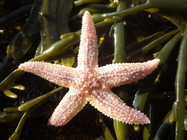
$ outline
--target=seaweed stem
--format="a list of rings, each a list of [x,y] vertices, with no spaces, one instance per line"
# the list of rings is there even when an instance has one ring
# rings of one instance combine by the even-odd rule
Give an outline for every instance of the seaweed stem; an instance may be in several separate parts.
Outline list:
[[[184,139],[184,127],[185,109],[185,82],[187,67],[187,48],[187,29],[182,40],[179,51],[178,60],[178,65],[177,69],[175,85],[176,91],[176,102],[175,100],[176,106],[176,129],[175,127],[176,133],[175,138],[176,140],[180,140]]]

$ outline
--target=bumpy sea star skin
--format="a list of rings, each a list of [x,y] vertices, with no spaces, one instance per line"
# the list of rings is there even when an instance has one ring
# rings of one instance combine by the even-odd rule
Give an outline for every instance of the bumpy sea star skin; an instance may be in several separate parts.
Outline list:
[[[96,32],[92,18],[88,11],[84,13],[82,24],[82,31],[80,47],[78,57],[78,65],[76,68],[72,68],[64,66],[41,62],[27,62],[20,65],[19,68],[28,72],[35,74],[61,86],[69,87],[69,92],[65,95],[56,108],[53,113],[48,123],[50,125],[60,126],[64,125],[70,121],[85,105],[88,102],[97,109],[101,112],[109,117],[119,121],[128,123],[133,124],[145,124],[150,123],[150,120],[142,113],[128,106],[116,95],[112,93],[111,88],[114,87],[130,83],[138,80],[146,76],[156,69],[159,63],[159,59],[156,59],[149,61],[141,63],[128,63],[112,64],[101,67],[98,67],[98,49]]]

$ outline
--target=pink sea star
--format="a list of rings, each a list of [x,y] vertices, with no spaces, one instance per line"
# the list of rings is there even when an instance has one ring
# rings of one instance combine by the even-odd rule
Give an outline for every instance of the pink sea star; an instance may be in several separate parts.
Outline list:
[[[92,18],[88,11],[83,15],[82,32],[80,46],[78,57],[78,65],[76,68],[72,68],[64,66],[41,62],[27,62],[20,65],[19,68],[26,71],[40,76],[48,80],[61,86],[69,87],[69,92],[65,95],[59,104],[54,111],[49,121],[49,125],[61,126],[67,123],[84,107],[87,102],[109,117],[119,121],[128,123],[133,124],[145,124],[150,123],[150,120],[142,113],[128,106],[116,95],[112,93],[111,88],[122,85],[127,84],[140,79],[151,73],[156,68],[159,63],[159,59],[156,59],[142,63],[128,63],[112,64],[101,67],[98,67],[98,58],[97,39],[96,32]]]

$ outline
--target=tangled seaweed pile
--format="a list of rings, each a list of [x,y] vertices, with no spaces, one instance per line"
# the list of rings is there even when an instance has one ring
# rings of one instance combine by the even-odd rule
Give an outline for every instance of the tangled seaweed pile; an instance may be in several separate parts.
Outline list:
[[[100,140],[105,139],[109,140],[116,139],[120,140],[129,139],[135,140],[160,139],[172,139],[181,140],[187,138],[187,119],[186,108],[187,102],[186,89],[187,51],[187,2],[184,0],[149,0],[145,1],[133,0],[79,0],[75,1],[71,0],[38,0],[34,1],[28,0],[25,1],[17,0],[14,8],[9,7],[11,1],[2,1],[0,4],[1,8],[0,17],[0,101],[0,138],[13,140],[20,139],[96,139]],[[80,36],[81,18],[85,11],[89,11],[92,15],[96,27],[99,40],[99,65],[105,65],[111,63],[138,61],[145,61],[154,58],[160,58],[160,63],[159,68],[150,75],[139,82],[119,87],[113,89],[115,93],[122,97],[127,104],[145,112],[151,121],[152,124],[141,126],[130,125],[111,120],[103,116],[89,105],[82,111],[69,123],[65,126],[57,128],[47,126],[47,120],[67,89],[59,87],[31,74],[25,73],[16,67],[21,63],[27,61],[47,61],[53,63],[57,63],[73,67],[76,66],[76,58]]]

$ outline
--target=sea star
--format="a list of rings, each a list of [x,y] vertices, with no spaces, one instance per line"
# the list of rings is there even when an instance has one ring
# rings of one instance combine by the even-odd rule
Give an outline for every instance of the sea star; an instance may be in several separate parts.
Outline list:
[[[100,67],[98,67],[98,49],[96,32],[92,18],[89,12],[85,12],[82,22],[82,32],[80,45],[78,57],[78,64],[76,68],[66,67],[66,66],[48,63],[42,62],[27,62],[20,65],[19,68],[28,72],[35,74],[61,86],[69,87],[69,92],[65,95],[56,108],[53,113],[48,123],[50,125],[60,126],[64,125],[70,121],[85,105],[88,102],[97,109],[104,114],[109,117],[119,121],[128,123],[133,124],[145,124],[150,123],[150,120],[142,113],[128,106],[116,95],[111,91],[111,88],[122,85],[127,84],[140,79],[151,73],[155,69],[156,69],[159,63],[159,59],[156,59],[149,61],[141,63],[128,63],[112,64]]]

